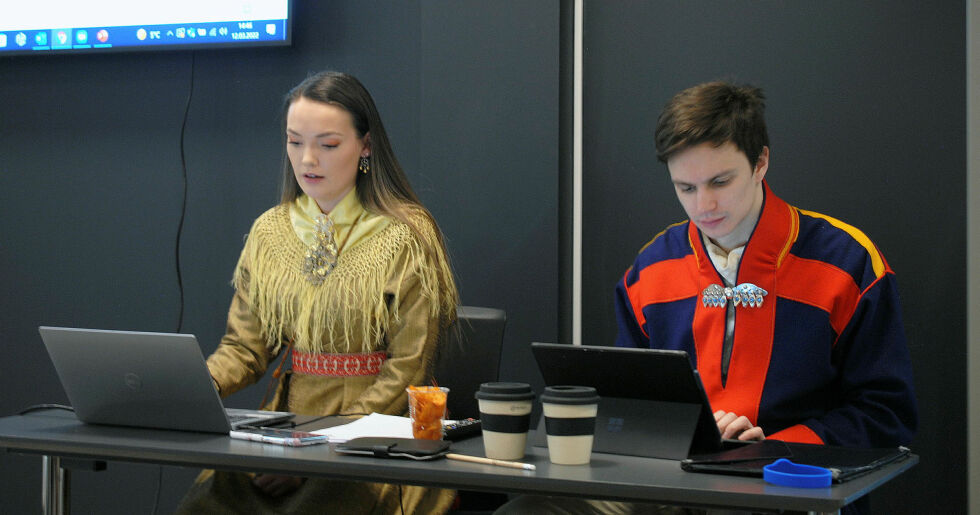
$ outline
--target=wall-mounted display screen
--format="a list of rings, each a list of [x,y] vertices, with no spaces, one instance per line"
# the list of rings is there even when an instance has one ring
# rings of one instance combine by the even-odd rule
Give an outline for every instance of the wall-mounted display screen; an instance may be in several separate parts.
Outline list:
[[[31,1],[0,2],[0,56],[20,54],[101,52],[107,51],[231,47],[265,45],[287,45],[291,43],[291,0],[152,0],[136,2],[129,0],[59,0]]]

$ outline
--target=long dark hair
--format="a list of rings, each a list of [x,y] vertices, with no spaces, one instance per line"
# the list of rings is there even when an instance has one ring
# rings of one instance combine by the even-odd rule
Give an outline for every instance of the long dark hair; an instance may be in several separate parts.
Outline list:
[[[370,94],[357,78],[344,73],[325,71],[311,76],[289,91],[285,98],[282,113],[284,134],[287,113],[291,104],[301,98],[307,99],[340,107],[350,113],[359,138],[370,135],[369,173],[356,173],[356,189],[359,200],[364,208],[374,213],[391,217],[408,225],[417,236],[432,259],[438,259],[438,251],[449,260],[442,234],[430,212],[423,206],[411,186],[392,149],[378,111]],[[293,202],[302,192],[286,153],[284,142],[281,191],[281,203]],[[428,220],[435,233],[435,243],[418,222],[419,215]]]

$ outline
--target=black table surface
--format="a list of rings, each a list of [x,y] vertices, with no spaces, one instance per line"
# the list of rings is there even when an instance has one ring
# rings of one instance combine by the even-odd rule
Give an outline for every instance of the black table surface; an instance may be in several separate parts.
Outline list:
[[[471,490],[495,491],[720,507],[735,507],[747,509],[834,512],[918,463],[916,455],[849,482],[825,488],[794,488],[771,485],[758,478],[682,472],[678,461],[598,453],[593,453],[589,466],[551,465],[546,449],[529,445],[522,461],[537,466],[533,471],[451,460],[418,461],[343,455],[334,451],[332,444],[290,447],[233,439],[228,435],[82,424],[71,412],[47,411],[0,418],[0,447],[12,452],[75,458],[188,466],[420,485]],[[484,457],[482,438],[476,437],[452,443],[452,452]],[[333,418],[315,425],[338,423]]]

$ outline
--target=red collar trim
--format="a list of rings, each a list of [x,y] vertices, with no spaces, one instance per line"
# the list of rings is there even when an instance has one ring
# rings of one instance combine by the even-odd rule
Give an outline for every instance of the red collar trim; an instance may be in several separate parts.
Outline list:
[[[764,198],[762,212],[746,246],[739,268],[738,283],[753,281],[742,277],[745,273],[772,272],[779,268],[797,238],[799,229],[799,216],[797,210],[771,192],[767,182],[763,180]],[[695,224],[689,220],[688,235],[689,243],[695,256],[700,270],[712,270],[713,265],[704,246],[702,235]]]

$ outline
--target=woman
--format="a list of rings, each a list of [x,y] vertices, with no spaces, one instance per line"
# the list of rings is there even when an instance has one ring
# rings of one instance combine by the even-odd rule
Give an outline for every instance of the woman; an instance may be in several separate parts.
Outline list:
[[[428,383],[439,335],[453,319],[458,297],[439,228],[412,190],[393,153],[372,98],[356,78],[342,73],[325,72],[309,77],[287,94],[284,107],[285,153],[281,203],[260,216],[253,225],[234,274],[235,293],[228,317],[227,333],[207,363],[222,397],[257,381],[280,352],[291,353],[292,372],[280,383],[270,408],[315,415],[405,414],[407,407],[405,387]],[[452,491],[393,485],[205,471],[181,505],[180,511],[199,512],[438,513],[446,510],[454,499]]]

